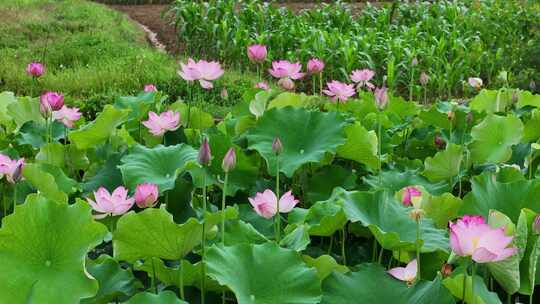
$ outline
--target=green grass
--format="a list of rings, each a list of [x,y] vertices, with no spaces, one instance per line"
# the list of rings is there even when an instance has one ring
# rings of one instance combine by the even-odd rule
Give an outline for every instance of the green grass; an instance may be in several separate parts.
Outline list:
[[[115,96],[138,93],[146,83],[154,83],[174,99],[185,93],[185,84],[176,74],[177,63],[172,56],[158,52],[148,45],[144,32],[124,15],[103,5],[81,0],[13,0],[0,2],[0,91],[12,91],[19,95],[28,95],[37,96],[43,91],[56,91],[64,93],[68,102],[77,104],[90,116],[101,109],[103,104],[112,102]],[[242,88],[252,83],[232,72],[226,74],[212,93],[204,100],[213,105],[208,109],[218,115],[225,113],[230,105],[239,94],[233,93],[237,87]],[[33,60],[44,62],[46,67],[46,73],[36,85],[26,73],[26,65]],[[226,101],[221,100],[219,93],[222,86],[227,86],[231,98]]]

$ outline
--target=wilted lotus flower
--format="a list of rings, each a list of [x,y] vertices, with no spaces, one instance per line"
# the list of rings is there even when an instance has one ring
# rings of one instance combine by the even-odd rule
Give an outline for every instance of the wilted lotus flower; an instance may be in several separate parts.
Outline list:
[[[444,277],[448,277],[452,274],[453,268],[451,264],[444,263],[441,269],[441,273],[443,276]]]
[[[264,90],[268,90],[269,88],[269,86],[267,82],[265,81],[261,81],[263,82],[258,82],[255,86],[255,88],[258,88]]]
[[[504,228],[493,228],[485,223],[485,219],[481,216],[471,216],[465,215],[455,223],[450,222],[450,244],[453,252],[460,256],[470,256],[472,260],[478,263],[484,263],[501,261],[511,256],[517,252],[517,248],[513,247],[507,247],[511,244],[513,237],[505,235]]]
[[[182,69],[177,72],[184,80],[189,81],[193,81],[198,80],[201,86],[206,89],[210,89],[214,87],[211,81],[215,80],[222,76],[224,72],[219,63],[214,61],[209,62],[204,60],[200,60],[196,63],[193,59],[189,58],[187,64],[180,63]]]
[[[249,202],[253,207],[256,213],[265,218],[269,219],[273,217],[277,212],[277,198],[275,194],[272,190],[268,189],[261,193],[257,193],[254,198],[248,198]],[[299,201],[292,195],[291,191],[288,191],[280,198],[279,203],[279,213],[286,213],[290,212]]]
[[[144,92],[156,92],[157,90],[156,86],[153,84],[146,84],[144,87]]]
[[[170,110],[162,113],[158,116],[154,111],[149,112],[149,118],[147,121],[143,121],[142,124],[148,128],[150,132],[155,136],[162,136],[165,132],[177,130],[179,128],[180,114],[179,112],[174,112]]]
[[[33,62],[29,64],[28,64],[26,70],[28,74],[29,75],[33,77],[37,78],[43,75],[45,71],[45,69],[42,63],[38,62]]]
[[[80,113],[78,108],[74,107],[75,108],[70,108],[64,105],[60,110],[52,112],[52,118],[55,120],[62,122],[65,126],[69,128],[73,128],[74,124],[74,122],[80,119],[81,117],[81,113]]]
[[[357,89],[359,90],[364,87],[366,87],[371,90],[375,88],[374,83],[373,85],[370,81],[373,77],[375,74],[375,72],[369,69],[363,69],[361,70],[354,70],[350,76],[351,80],[356,83],[357,83]]]
[[[413,186],[409,186],[404,189],[402,196],[402,204],[406,206],[410,206],[413,204],[413,200],[416,198],[421,198],[422,194],[420,190]]]
[[[124,214],[132,207],[135,202],[133,198],[129,198],[127,189],[121,186],[114,190],[111,195],[104,187],[100,187],[97,191],[94,192],[95,201],[87,197],[87,200],[95,212],[100,213],[94,217],[99,218],[103,218],[109,215],[115,216]]]
[[[64,97],[63,95],[56,92],[46,92],[40,96],[40,108],[41,112],[48,115],[53,111],[57,111],[61,109],[64,105]]]
[[[279,137],[275,137],[272,144],[272,152],[277,155],[281,153],[283,149],[282,143]]]
[[[535,218],[533,223],[532,230],[535,234],[540,234],[540,214],[538,214]]]
[[[199,149],[198,157],[198,161],[201,165],[205,166],[209,165],[212,157],[211,154],[211,149],[209,145],[208,138],[204,137],[203,141]]]
[[[151,183],[144,183],[136,186],[134,197],[135,202],[139,208],[146,208],[154,206],[159,196],[158,185]]]
[[[412,260],[405,266],[407,267],[399,267],[393,268],[387,271],[387,272],[395,278],[402,281],[406,282],[410,285],[411,284],[415,281],[417,274],[418,267],[416,258]]]
[[[302,66],[299,62],[295,63],[292,63],[286,60],[276,61],[272,62],[272,69],[268,70],[271,75],[276,78],[289,78],[292,80],[296,80],[302,78],[305,74],[300,72],[302,67]]]
[[[222,162],[222,168],[224,172],[229,172],[233,170],[235,168],[236,164],[236,153],[234,148],[230,148],[225,155]]]
[[[9,183],[14,184],[19,180],[20,180],[25,163],[24,158],[18,159],[19,160],[12,159],[6,155],[0,154],[0,179],[3,174]]]
[[[295,86],[294,82],[290,78],[286,77],[288,78],[283,78],[279,79],[278,84],[281,87],[286,90],[292,91],[293,89],[294,91]]]
[[[481,78],[471,77],[469,78],[468,79],[468,83],[469,85],[479,91],[483,84],[483,82]]]
[[[331,97],[332,102],[340,101],[346,102],[344,101],[346,101],[355,94],[354,84],[348,84],[342,83],[338,81],[333,80],[333,81],[327,83],[327,85],[328,89],[324,90],[323,89],[323,93]]]
[[[429,82],[430,78],[425,72],[422,72],[419,79],[422,86],[426,86]]]
[[[259,63],[263,62],[266,58],[267,54],[267,50],[265,45],[256,44],[247,47],[247,53],[248,57],[252,62]]]
[[[310,74],[317,74],[322,72],[325,66],[325,65],[323,61],[316,58],[313,58],[309,60],[307,64],[307,69]]]
[[[385,109],[388,103],[389,98],[388,95],[386,86],[381,88],[376,88],[374,94],[377,108],[380,110],[381,110]]]

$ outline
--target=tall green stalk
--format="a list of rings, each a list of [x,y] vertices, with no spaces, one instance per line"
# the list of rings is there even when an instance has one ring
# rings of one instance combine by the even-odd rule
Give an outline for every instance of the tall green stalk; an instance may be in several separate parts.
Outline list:
[[[183,300],[185,299],[184,290],[184,281],[183,272],[182,259],[180,259],[179,270],[179,290],[181,299]]]
[[[343,265],[347,265],[346,258],[345,244],[346,240],[346,236],[345,225],[342,229],[342,234],[341,251],[343,261]]]
[[[152,271],[153,273],[151,282],[154,290],[155,294],[158,294],[156,279],[156,272],[155,268],[154,257],[151,258]]]
[[[206,275],[205,258],[206,252],[205,243],[206,227],[205,216],[207,209],[206,176],[206,174],[204,174],[203,181],[203,210],[202,215],[203,213],[202,240],[201,245],[202,249],[201,268],[201,304],[205,304],[205,279]]]
[[[222,236],[221,241],[224,247],[225,245],[225,212],[226,200],[226,196],[228,181],[228,176],[230,175],[226,171],[225,176],[222,198],[221,211],[222,211],[221,218],[221,228]]]
[[[420,255],[420,218],[419,216],[416,220],[416,249],[417,269],[417,280],[419,281],[421,278],[421,274],[420,269],[421,271],[420,264],[421,266]]]
[[[472,304],[475,304],[476,300],[475,295],[474,277],[476,272],[476,264],[473,260],[471,268],[471,286],[472,300]]]
[[[277,204],[277,208],[275,217],[276,225],[276,229],[275,233],[276,241],[279,245],[280,239],[280,221],[281,223],[280,217],[280,213],[279,209],[280,207],[279,203],[280,197],[280,190],[279,179],[280,173],[279,175],[280,170],[279,163],[279,154],[276,154],[276,190]]]
[[[382,161],[381,157],[382,141],[382,136],[381,115],[380,110],[378,113],[378,130],[377,134],[378,138],[378,152],[377,150],[378,156],[378,169],[379,177],[378,175],[379,187],[381,184],[382,175],[381,177],[382,170]]]

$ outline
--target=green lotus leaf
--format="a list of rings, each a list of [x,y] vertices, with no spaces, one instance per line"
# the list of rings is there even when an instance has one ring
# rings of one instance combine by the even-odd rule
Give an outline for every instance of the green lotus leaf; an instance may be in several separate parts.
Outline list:
[[[90,192],[96,190],[102,186],[110,191],[114,191],[117,187],[123,185],[122,177],[121,172],[118,168],[122,156],[119,152],[114,154],[110,155],[103,165],[96,168],[95,171],[90,173],[90,177],[86,177],[89,171],[86,172],[83,183],[80,184],[84,192]]]
[[[267,243],[262,245],[244,244],[224,247],[214,245],[208,251],[206,259],[208,275],[229,288],[233,291],[239,304],[273,304],[278,303],[301,304],[315,304],[321,301],[321,289],[316,270],[307,267],[298,253],[292,250],[280,248],[274,243]]]
[[[416,236],[416,222],[409,215],[411,209],[404,206],[388,191],[365,192],[353,191],[349,192],[337,187],[333,195],[329,200],[343,205],[344,210],[347,217],[351,222],[359,222],[370,229],[382,247],[389,250],[402,249],[411,251],[415,250]],[[446,231],[441,229],[435,228],[432,220],[428,218],[423,218],[420,223],[420,227],[421,239],[423,243],[421,247],[421,252],[431,252],[438,251],[449,252],[449,242]]]
[[[46,144],[46,136],[47,132],[45,124],[41,124],[35,121],[28,121],[20,128],[17,134],[16,140],[19,144],[23,145],[27,144],[32,146],[34,148],[39,148]],[[56,121],[54,121],[52,125],[52,138],[54,142],[60,139],[65,137],[65,129],[64,125]]]
[[[331,165],[329,166],[325,166],[317,170],[308,181],[306,197],[307,197],[308,201],[313,202],[322,201],[327,199],[331,196],[332,192],[335,187],[341,187],[348,190],[356,187],[356,181],[357,177],[355,173],[341,166],[335,165]]]
[[[68,199],[67,195],[62,191],[56,181],[55,176],[49,173],[44,169],[43,165],[37,164],[25,164],[23,171],[23,175],[26,180],[34,187],[45,197],[53,201],[58,202],[67,203]]]
[[[116,98],[114,105],[115,108],[123,110],[129,110],[129,115],[128,120],[136,120],[137,126],[140,121],[145,120],[148,111],[155,102],[159,102],[159,94],[154,92],[145,92],[135,96],[121,96]]]
[[[377,136],[374,131],[367,131],[360,123],[356,123],[345,127],[347,139],[346,143],[338,148],[337,152],[338,156],[347,159],[353,160],[366,165],[372,169],[378,168],[378,161],[377,150],[378,145]]]
[[[396,192],[407,186],[416,185],[423,186],[430,194],[439,195],[444,193],[450,191],[447,181],[442,181],[438,183],[431,183],[424,177],[419,175],[416,171],[408,170],[403,172],[391,171],[384,171],[378,176],[372,175],[364,177],[364,181],[369,185],[375,189],[385,189]]]
[[[129,270],[122,269],[118,262],[109,256],[103,255],[94,260],[90,261],[87,266],[88,273],[98,280],[99,284],[99,288],[98,292],[94,297],[81,300],[81,304],[105,304],[121,297],[130,296],[136,293],[138,288],[142,287],[142,284],[134,277],[132,272]]]
[[[519,109],[520,108],[527,106],[540,107],[540,95],[538,94],[534,94],[528,91],[523,91],[519,90],[518,93],[518,100],[516,105]]]
[[[226,221],[225,232],[225,244],[229,246],[241,243],[261,244],[267,242],[268,240],[265,236],[256,230],[252,225],[241,220]]]
[[[430,304],[434,303],[441,304],[450,304],[455,303],[454,299],[447,289],[442,285],[440,276],[433,281],[422,281],[410,287],[405,283],[393,278],[387,273],[384,268],[377,264],[363,264],[358,267],[358,271],[344,274],[335,271],[323,281],[323,298],[321,304],[337,304],[362,303],[401,303]]]
[[[214,124],[214,119],[211,114],[207,113],[202,110],[198,108],[193,106],[189,106],[185,103],[181,102],[176,102],[169,107],[171,110],[180,112],[180,116],[181,124],[185,127],[187,127],[188,120],[189,122],[189,128],[196,129],[204,129],[211,128]],[[189,121],[188,119],[188,112],[189,113]]]
[[[93,220],[90,207],[85,204],[77,203],[71,205],[50,201],[41,196],[33,194],[28,196],[25,204],[17,206],[14,214],[4,218],[0,232],[0,262],[3,266],[0,275],[0,303],[46,303],[67,304],[78,303],[81,299],[94,296],[98,290],[98,282],[86,273],[85,266],[85,261],[88,251],[101,243],[107,232],[105,226]]]
[[[79,130],[73,131],[69,134],[69,138],[80,150],[91,148],[97,145],[105,143],[118,127],[127,120],[130,112],[129,110],[121,110],[116,108],[111,105],[106,105],[101,113],[97,116],[95,120],[86,125]]]
[[[399,96],[394,96],[390,95],[390,99],[387,107],[384,111],[392,117],[396,116],[400,118],[400,121],[404,121],[408,117],[413,116],[417,114],[419,108],[416,103],[407,101],[403,98]]]
[[[328,113],[312,112],[302,108],[285,107],[278,109],[269,110],[257,123],[256,127],[250,130],[247,136],[249,145],[248,149],[257,150],[267,162],[269,174],[275,175],[276,167],[276,157],[272,150],[272,141],[279,136],[283,145],[283,150],[279,157],[280,169],[286,176],[291,177],[298,168],[307,163],[321,161],[327,153],[335,153],[338,146],[344,144],[346,139],[343,130],[346,122],[341,115],[335,112]]]
[[[481,123],[473,127],[471,133],[473,140],[469,147],[471,152],[471,158],[475,163],[480,164],[492,163],[496,164],[504,162],[510,159],[512,152],[511,147],[519,143],[522,137],[524,128],[520,119],[513,115],[504,116],[492,115],[488,115]]]
[[[534,109],[531,113],[531,117],[525,123],[523,135],[522,142],[533,142],[537,141],[540,137],[540,109]]]
[[[464,198],[464,202],[460,212],[462,214],[477,214],[486,217],[489,215],[489,210],[497,210],[503,213],[510,218],[512,222],[517,222],[521,209],[526,208],[530,209],[536,212],[540,212],[540,201],[537,199],[540,195],[540,181],[534,180],[519,180],[506,183],[498,182],[494,176],[487,171],[482,174],[471,179],[472,189]]]
[[[40,111],[40,106],[38,100],[27,97],[19,97],[15,103],[12,103],[7,106],[7,114],[13,119],[17,126],[17,128],[21,128],[24,124],[30,121],[33,121],[39,124],[44,124],[45,122]]]
[[[174,292],[166,290],[156,294],[148,292],[143,292],[138,294],[134,296],[124,303],[129,304],[188,304],[188,303],[177,298]]]
[[[425,159],[425,168],[422,174],[428,178],[432,182],[446,181],[450,180],[459,174],[460,169],[463,158],[463,147],[458,145],[453,144],[449,144],[444,151],[437,152],[433,158],[429,157]]]
[[[540,267],[540,263],[539,259],[540,255],[540,237],[532,231],[532,226],[537,213],[528,209],[522,209],[518,221],[518,232],[527,236],[525,253],[521,251],[521,246],[519,246],[521,259],[520,268],[520,286],[519,293],[526,294],[531,294],[532,287],[536,285],[536,282],[540,281],[540,274],[538,270]]]
[[[419,117],[425,123],[442,129],[449,130],[452,122],[448,118],[448,111],[445,111],[437,106],[440,104],[436,104],[431,106],[428,110],[424,110],[420,112]]]
[[[327,277],[334,271],[338,272],[343,273],[349,272],[349,270],[346,266],[338,264],[332,256],[328,255],[322,255],[316,258],[306,255],[304,255],[303,258],[306,264],[311,267],[314,267],[317,271],[318,276],[321,281]]]
[[[472,276],[466,276],[465,287],[465,303],[470,304],[502,304],[502,303],[496,293],[490,292],[484,282],[483,278],[475,274],[474,279],[474,296],[472,290]],[[465,275],[462,273],[456,275],[452,277],[445,278],[443,281],[443,285],[452,293],[452,295],[459,299],[463,299],[463,282]]]
[[[344,227],[347,222],[347,217],[344,211],[343,202],[336,199],[335,193],[326,201],[317,202],[308,209],[294,208],[288,222],[297,224],[306,223],[309,227],[309,234],[317,236],[330,236]]]
[[[437,228],[444,229],[448,226],[448,222],[458,217],[460,208],[462,207],[463,201],[458,197],[453,196],[451,193],[444,193],[443,195],[437,196],[428,195],[426,199],[422,201],[422,208],[425,212],[427,217],[433,220]]]
[[[124,215],[118,220],[116,228],[113,235],[113,241],[114,257],[119,260],[134,261],[139,259],[160,258],[172,260],[176,260],[181,258],[187,254],[196,246],[201,242],[202,234],[202,224],[193,217],[184,223],[179,225],[174,223],[172,215],[163,208],[149,208],[141,212],[137,213],[131,211]]]
[[[6,92],[0,92],[0,121],[3,125],[8,126],[11,119],[7,112],[8,108],[9,105],[17,102],[17,98],[15,96],[13,92],[4,91]]]
[[[291,225],[287,227],[286,231],[286,235],[281,239],[280,244],[282,247],[291,249],[299,252],[305,250],[311,241],[309,235],[309,226],[304,224],[305,225]]]
[[[309,97],[307,95],[288,92],[283,92],[275,97],[268,105],[268,110],[275,108],[281,108],[289,106],[296,107],[302,107],[306,104]]]
[[[483,89],[473,98],[469,104],[471,109],[478,112],[485,112],[490,113],[505,112],[507,107],[512,103],[512,92],[509,90],[499,89],[501,90],[491,90]]]
[[[160,145],[153,148],[149,148],[139,145],[133,147],[129,154],[121,158],[122,165],[118,166],[122,174],[125,185],[130,189],[134,190],[137,185],[147,182],[157,184],[161,193],[173,188],[177,177],[183,171],[197,166],[197,158],[198,152],[190,146],[185,144],[180,144],[173,146],[164,146]]]

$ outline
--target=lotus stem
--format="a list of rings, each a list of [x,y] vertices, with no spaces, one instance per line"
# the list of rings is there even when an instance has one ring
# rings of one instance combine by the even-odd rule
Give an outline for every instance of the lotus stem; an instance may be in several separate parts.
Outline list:
[[[277,209],[275,217],[276,225],[276,230],[275,234],[276,240],[279,246],[280,238],[280,221],[281,223],[280,217],[280,213],[279,209],[280,209],[279,203],[280,197],[280,184],[279,179],[280,173],[279,175],[280,170],[279,165],[279,154],[276,154],[276,189],[277,205]]]
[[[466,281],[467,275],[467,266],[466,264],[465,270],[463,282],[462,293],[462,303],[465,303],[466,291],[467,281],[466,283],[467,279]]]
[[[312,94],[315,95],[316,93],[316,81],[315,77],[312,77]]]
[[[189,126],[190,120],[190,116],[191,104],[193,95],[191,85],[192,84],[188,83],[188,98],[187,102],[188,110],[186,124],[185,128],[188,128]]]
[[[474,282],[474,278],[476,271],[476,263],[474,262],[472,262],[471,271],[471,286],[472,300],[472,304],[475,304],[476,300],[474,292],[475,290]]]
[[[321,97],[323,94],[323,79],[322,75],[323,77],[323,73],[322,70],[319,74],[319,93]]]
[[[381,186],[381,182],[382,176],[381,177],[382,169],[382,161],[381,157],[382,143],[381,132],[382,134],[381,121],[381,114],[379,110],[378,115],[378,134],[377,132],[378,140],[378,171],[379,175],[378,177],[379,187]]]
[[[155,268],[154,257],[151,257],[152,271],[153,273],[151,283],[154,290],[155,294],[158,294],[157,286],[156,281],[156,272]]]
[[[333,235],[331,235],[330,238],[330,242],[327,253],[329,256],[332,250],[333,244]]]
[[[420,264],[421,266],[420,257],[420,218],[417,218],[416,221],[416,249],[417,269],[417,279],[418,281],[421,279]]]
[[[224,247],[225,245],[225,212],[226,200],[226,196],[228,181],[228,172],[225,173],[225,178],[224,182],[222,198],[221,211],[222,211],[221,218],[221,226],[222,236],[221,241]]]
[[[205,214],[207,209],[206,186],[206,174],[204,174],[203,181],[203,189],[202,187],[203,195],[203,210],[202,215],[203,213],[202,240],[201,245],[202,249],[201,268],[201,304],[205,304],[205,279],[206,275],[205,262],[205,256],[206,252],[205,243],[206,226],[205,219]]]
[[[375,237],[373,237],[372,254],[372,262],[375,262],[376,261],[377,253],[377,242]]]
[[[409,87],[409,101],[410,103],[413,99],[413,95],[414,81],[414,71],[415,73],[414,66],[411,70],[411,77]]]
[[[342,229],[342,237],[341,248],[341,252],[343,260],[343,264],[345,265],[347,264],[346,259],[345,243],[346,241],[346,234],[345,227],[346,227],[345,225]]]
[[[184,287],[183,272],[182,259],[180,260],[179,269],[179,290],[181,299],[184,300],[185,298],[184,291]]]

